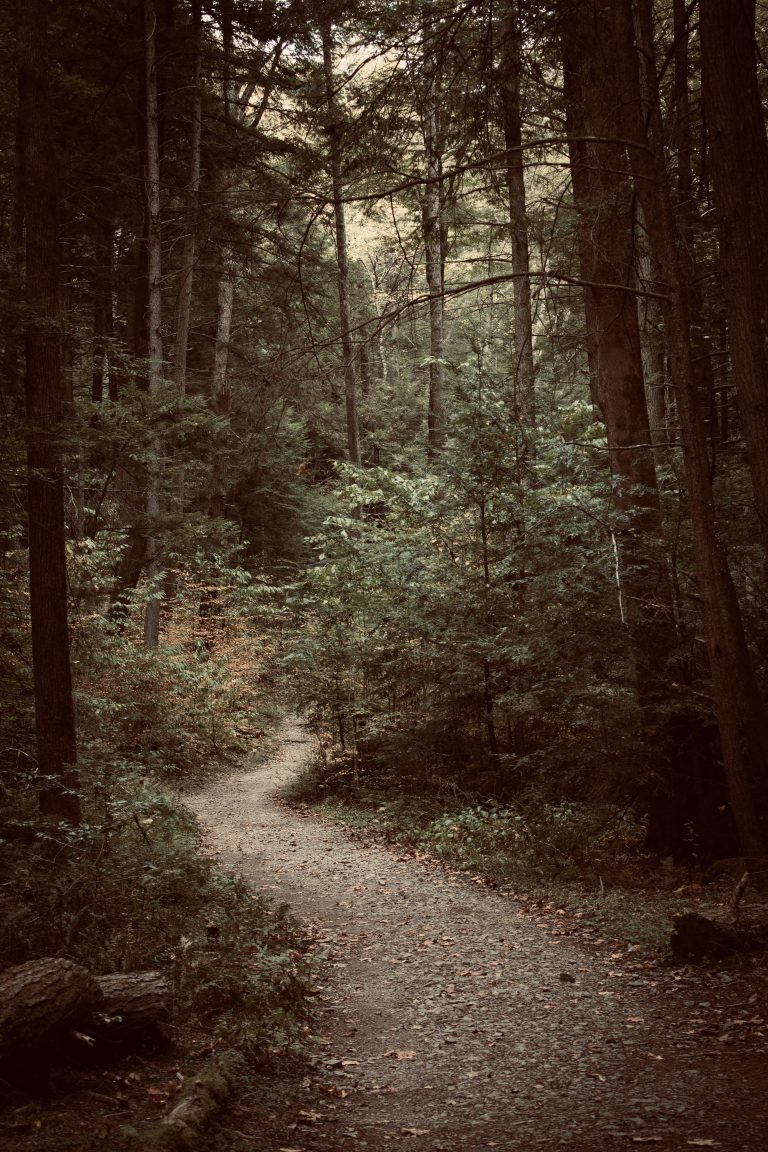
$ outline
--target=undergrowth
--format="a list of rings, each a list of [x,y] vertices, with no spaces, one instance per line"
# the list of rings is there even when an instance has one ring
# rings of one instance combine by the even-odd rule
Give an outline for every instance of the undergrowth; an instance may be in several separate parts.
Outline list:
[[[340,771],[326,749],[324,758],[309,766],[283,790],[287,803],[309,805],[349,827],[371,836],[394,842],[549,909],[566,911],[578,919],[582,928],[615,941],[636,946],[657,956],[667,957],[673,916],[706,898],[692,872],[648,859],[642,852],[643,827],[632,814],[613,805],[553,804],[529,795],[521,805],[505,805],[444,791],[428,795],[409,792],[403,782],[378,783],[361,775],[356,779],[342,763]],[[713,904],[721,894],[714,889],[707,895]]]
[[[299,1050],[306,1027],[312,976],[304,939],[285,908],[273,906],[198,852],[194,817],[148,779],[140,777],[133,766],[112,764],[108,779],[91,770],[84,805],[87,820],[75,830],[57,824],[41,824],[33,809],[31,793],[27,805],[18,805],[0,840],[0,967],[45,955],[63,955],[80,962],[97,974],[158,968],[169,977],[172,991],[172,1023],[202,1022],[215,1042],[237,1043],[257,1062],[270,1061],[277,1053]]]
[[[270,747],[268,732],[277,711],[263,690],[270,644],[232,616],[222,620],[214,640],[201,643],[194,612],[182,606],[167,619],[162,645],[155,653],[142,650],[133,618],[122,633],[99,616],[77,618],[73,647],[79,735],[79,764],[83,822],[75,828],[42,818],[38,812],[31,682],[26,630],[19,625],[2,681],[12,723],[0,754],[0,968],[54,954],[80,961],[96,974],[158,969],[170,979],[173,1025],[201,1025],[213,1043],[236,1044],[261,1066],[300,1051],[305,1040],[313,977],[304,939],[285,908],[275,907],[199,852],[195,819],[174,796],[177,789],[203,780],[238,753],[256,756]]]

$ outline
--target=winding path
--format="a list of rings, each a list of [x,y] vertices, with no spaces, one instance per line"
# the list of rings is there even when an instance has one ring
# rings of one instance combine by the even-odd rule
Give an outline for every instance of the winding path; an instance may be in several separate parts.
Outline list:
[[[768,1028],[764,980],[743,990],[729,974],[652,967],[574,935],[576,924],[553,911],[539,915],[518,906],[514,899],[386,847],[361,845],[321,818],[284,809],[272,796],[311,754],[307,735],[297,723],[287,721],[281,730],[279,752],[269,764],[216,781],[188,801],[202,821],[210,847],[248,880],[292,907],[313,932],[319,950],[327,954],[320,1015],[323,1026],[315,1075],[304,1082],[308,1100],[288,1116],[275,1148],[293,1152],[380,1151],[400,1146],[431,1152],[492,1148],[513,1152],[534,1148],[608,1151],[647,1146],[666,1152],[702,1147],[748,1152],[768,1149]]]

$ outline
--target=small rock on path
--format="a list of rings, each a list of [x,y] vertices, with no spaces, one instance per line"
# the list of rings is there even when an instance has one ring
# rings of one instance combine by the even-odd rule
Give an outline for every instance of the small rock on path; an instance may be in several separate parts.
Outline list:
[[[200,818],[212,849],[249,881],[294,909],[316,932],[319,950],[327,954],[321,991],[321,1036],[311,1103],[289,1118],[278,1147],[305,1152],[380,1151],[402,1147],[427,1152],[496,1148],[508,1152],[541,1148],[604,1151],[645,1147],[667,1152],[710,1146],[726,1152],[763,1152],[768,1146],[768,1029],[755,1024],[767,1007],[753,987],[722,1000],[721,976],[696,970],[651,968],[570,937],[555,917],[538,918],[512,899],[389,848],[356,843],[334,824],[284,808],[272,796],[310,757],[310,738],[296,721],[284,722],[278,752],[269,764],[216,781],[187,801]]]

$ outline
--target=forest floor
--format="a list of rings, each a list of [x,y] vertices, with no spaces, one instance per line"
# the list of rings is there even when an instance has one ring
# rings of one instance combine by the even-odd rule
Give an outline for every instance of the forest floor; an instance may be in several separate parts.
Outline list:
[[[342,829],[315,814],[283,806],[275,795],[312,753],[306,732],[288,720],[279,734],[279,750],[267,764],[217,779],[188,800],[203,824],[207,848],[254,885],[292,906],[311,934],[321,965],[315,1057],[296,1094],[269,1102],[257,1090],[240,1094],[214,1144],[228,1152],[345,1152],[403,1147],[425,1152],[493,1148],[513,1152],[536,1148],[604,1151],[647,1145],[665,1152],[701,1147],[750,1152],[768,1148],[768,963],[703,968],[659,963],[580,934],[578,920],[557,908],[537,909],[395,847],[355,842]]]
[[[249,1072],[216,1128],[202,1140],[206,1152],[378,1152],[397,1148],[419,1152],[526,1152],[536,1148],[605,1152],[647,1145],[662,1152],[714,1147],[725,1152],[761,1152],[768,1147],[768,964],[765,955],[720,966],[674,966],[590,935],[574,912],[506,894],[397,846],[363,841],[322,815],[282,804],[278,794],[313,754],[308,734],[293,720],[283,723],[272,758],[216,777],[184,799],[202,821],[204,849],[277,902],[290,904],[303,925],[318,972],[314,1034],[309,1040],[309,1060],[296,1071]],[[176,1034],[169,1052],[136,1052],[113,1066],[57,1069],[52,1097],[8,1100],[0,1112],[0,1146],[7,1152],[141,1152],[144,1132],[166,1114],[212,1052],[210,1037],[199,1021]]]

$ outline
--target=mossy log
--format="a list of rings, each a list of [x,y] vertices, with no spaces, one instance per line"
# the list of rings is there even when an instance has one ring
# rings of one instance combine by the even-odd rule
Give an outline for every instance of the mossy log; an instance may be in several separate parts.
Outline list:
[[[0,972],[0,1052],[20,1048],[29,1050],[45,1044],[57,1033],[62,1031],[85,1004],[93,1001],[97,994],[97,987],[93,977],[87,969],[70,960],[60,957],[47,957],[12,967]]]
[[[171,1110],[158,1125],[139,1136],[134,1146],[138,1152],[195,1152],[199,1149],[208,1147],[207,1133],[209,1128],[235,1088],[240,1060],[235,1053],[225,1053],[210,1060],[197,1075],[186,1082],[179,1099]]]

